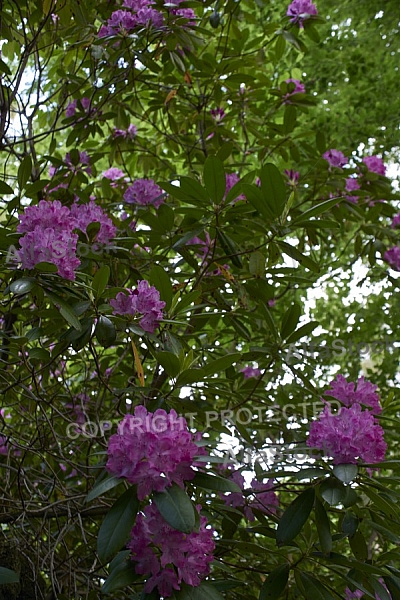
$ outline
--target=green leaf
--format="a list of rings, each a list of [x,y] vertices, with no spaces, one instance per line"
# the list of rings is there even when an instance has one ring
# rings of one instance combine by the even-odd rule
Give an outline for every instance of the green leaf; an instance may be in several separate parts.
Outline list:
[[[250,255],[249,262],[249,270],[251,274],[257,277],[261,277],[265,275],[266,259],[264,255],[259,251],[255,251]]]
[[[27,293],[33,289],[36,284],[36,280],[32,278],[22,278],[15,281],[10,284],[9,288],[12,293],[16,295],[21,295]]]
[[[100,298],[108,283],[110,275],[110,269],[108,265],[104,265],[95,273],[92,283],[92,288],[96,298]]]
[[[119,485],[123,481],[121,478],[113,477],[108,476],[107,472],[104,471],[99,477],[91,491],[86,495],[85,502],[87,503],[91,501],[101,495]]]
[[[227,492],[242,493],[242,491],[238,485],[231,480],[222,477],[217,475],[213,475],[206,473],[197,472],[193,480],[191,480],[191,483],[196,486],[204,489],[223,492]]]
[[[297,111],[295,106],[291,104],[288,104],[285,109],[284,118],[284,131],[285,135],[287,135],[291,133],[294,129],[296,125],[297,115]]]
[[[356,477],[358,473],[358,469],[357,465],[353,464],[340,464],[334,466],[333,471],[335,477],[344,483],[349,483],[353,481]]]
[[[218,240],[226,253],[228,259],[229,258],[234,266],[240,268],[242,267],[242,263],[241,259],[239,255],[239,251],[235,243],[226,233],[219,229],[216,230]]]
[[[221,159],[215,156],[208,156],[204,165],[203,176],[204,184],[210,198],[215,204],[219,204],[222,200],[225,194],[226,188],[226,180],[224,166]]]
[[[318,265],[309,257],[303,254],[296,248],[285,242],[281,241],[276,241],[277,245],[281,247],[283,252],[298,262],[303,266],[308,269],[314,272],[319,273],[320,269]]]
[[[274,214],[271,210],[267,203],[262,191],[258,186],[242,183],[242,190],[249,203],[258,211],[259,215],[264,217],[268,223],[275,219],[274,218]]]
[[[72,307],[69,306],[69,304],[57,295],[47,290],[43,290],[45,294],[54,305],[58,308],[60,313],[67,323],[73,327],[78,331],[82,330],[81,324],[78,319]]]
[[[330,553],[332,549],[332,538],[330,528],[330,522],[326,511],[323,505],[320,500],[316,497],[314,511],[315,509],[315,516],[318,535],[322,551],[325,555]]]
[[[161,365],[168,375],[172,377],[176,377],[180,371],[181,367],[180,362],[176,355],[170,352],[160,351],[155,354],[156,359]]]
[[[4,567],[0,567],[0,585],[2,584],[6,584],[19,583],[19,577],[15,571],[14,573],[14,571]]]
[[[313,217],[328,211],[345,199],[341,197],[331,199],[323,202],[307,210],[298,217],[298,219],[295,219],[291,225],[295,226],[299,224],[299,222],[308,220]]]
[[[95,329],[94,333],[97,339],[102,346],[107,347],[111,345],[115,342],[116,338],[116,331],[113,323],[107,316],[101,315],[98,319]]]
[[[188,177],[182,177],[180,180],[180,188],[182,192],[185,196],[185,201],[188,203],[197,205],[204,204],[209,204],[209,199],[207,191],[204,189],[198,181],[192,178]]]
[[[304,587],[305,593],[304,595],[307,600],[336,600],[335,596],[333,596],[329,590],[317,579],[307,573],[301,572],[300,575],[301,580]]]
[[[171,281],[169,276],[165,269],[158,265],[155,265],[151,270],[148,279],[151,284],[156,287],[160,294],[160,298],[166,303],[166,310],[169,310],[172,302],[173,294],[173,290]]]
[[[45,273],[55,273],[58,271],[58,267],[53,263],[49,262],[40,262],[35,264],[35,270]]]
[[[235,353],[231,354],[228,354],[208,363],[203,366],[203,373],[206,377],[225,370],[233,364],[241,359],[241,353]]]
[[[165,520],[172,528],[185,533],[190,533],[194,528],[196,520],[194,506],[185,491],[174,483],[163,492],[154,492],[154,500],[158,509]]]
[[[17,177],[19,185],[21,191],[30,178],[32,173],[32,161],[30,155],[26,155],[21,162],[18,169],[18,173]]]
[[[319,324],[320,323],[316,321],[312,321],[310,322],[305,324],[291,334],[286,340],[288,344],[294,343],[303,337],[308,336]]]
[[[282,214],[286,202],[287,188],[283,177],[277,167],[271,163],[267,163],[262,169],[260,174],[261,186],[261,190],[272,213],[276,218]]]
[[[290,565],[284,564],[280,565],[270,573],[263,585],[260,591],[259,600],[275,600],[281,596],[286,587],[288,581],[290,569]]]
[[[97,551],[101,561],[105,563],[119,551],[125,545],[128,540],[138,512],[139,505],[134,488],[129,488],[113,505],[103,521],[99,531],[97,543]]]
[[[7,183],[2,180],[0,180],[0,194],[5,194],[3,195],[9,194],[13,194],[14,192],[14,191]]]
[[[117,590],[125,588],[133,583],[142,576],[136,574],[134,564],[129,558],[125,558],[124,561],[116,565],[110,573],[101,589],[101,594],[111,594]],[[118,554],[124,554],[123,552]]]
[[[214,586],[209,583],[203,582],[198,587],[193,587],[183,583],[179,592],[175,592],[171,599],[182,600],[224,600],[224,597],[216,590]]]
[[[299,319],[301,315],[301,307],[298,303],[294,303],[288,310],[285,314],[282,321],[281,331],[281,335],[282,339],[286,339],[295,329],[298,323]]]
[[[364,561],[368,559],[368,548],[365,540],[363,535],[360,530],[357,530],[353,536],[349,537],[349,543],[354,555],[357,560]]]
[[[342,502],[346,496],[346,489],[344,485],[334,478],[328,478],[321,483],[319,490],[322,497],[328,504],[332,506],[338,504]]]
[[[359,523],[359,519],[354,513],[350,511],[346,511],[345,515],[342,521],[341,528],[342,532],[351,537],[355,534],[358,528]]]
[[[362,490],[372,501],[376,507],[389,517],[390,520],[399,520],[399,508],[387,499],[380,494],[375,492],[368,486],[362,486]]]
[[[308,488],[297,497],[288,507],[280,519],[276,534],[277,545],[281,546],[289,544],[300,532],[307,520],[313,507],[315,495],[314,488]]]

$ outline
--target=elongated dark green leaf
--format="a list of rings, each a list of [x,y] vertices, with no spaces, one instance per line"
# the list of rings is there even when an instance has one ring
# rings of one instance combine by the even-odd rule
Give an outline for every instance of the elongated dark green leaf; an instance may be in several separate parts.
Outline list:
[[[18,177],[17,175],[20,190],[22,190],[30,178],[32,173],[32,162],[31,157],[28,155],[23,158],[20,164],[18,170]]]
[[[351,511],[347,511],[344,517],[342,522],[341,527],[342,532],[351,537],[356,533],[359,524],[359,520],[357,516]]]
[[[259,600],[276,600],[282,594],[286,587],[289,577],[290,567],[287,563],[282,565],[280,565],[270,573],[263,585],[260,591]]]
[[[116,338],[116,331],[113,323],[107,316],[101,315],[98,319],[95,329],[95,335],[100,344],[106,347],[110,346],[115,342]]]
[[[158,265],[155,265],[151,270],[148,277],[149,282],[159,291],[161,300],[163,300],[166,304],[166,311],[170,308],[172,300],[173,294],[173,290],[171,281],[169,276],[165,269]]]
[[[111,594],[117,590],[125,588],[133,583],[142,576],[136,574],[133,562],[127,557],[123,562],[119,563],[115,567],[110,573],[101,589],[101,594]]]
[[[285,242],[281,241],[276,241],[277,245],[281,247],[283,252],[298,262],[303,266],[308,269],[314,272],[319,273],[320,269],[318,265],[309,257],[303,254],[296,248]]]
[[[203,176],[204,184],[210,198],[215,204],[219,204],[222,200],[225,194],[226,186],[226,181],[223,162],[216,156],[208,156],[204,165]]]
[[[222,371],[226,369],[236,362],[241,359],[241,353],[234,353],[232,354],[228,354],[208,363],[203,366],[203,372],[205,376],[208,376]]]
[[[231,480],[215,475],[210,475],[212,474],[197,472],[195,478],[190,482],[194,485],[201,488],[206,489],[223,492],[232,492],[241,493],[241,490],[239,486]]]
[[[101,561],[105,563],[119,551],[125,544],[129,538],[131,530],[134,524],[139,505],[135,490],[130,488],[115,502],[106,516],[100,528],[97,541],[97,550]]]
[[[267,222],[271,222],[274,219],[274,215],[270,208],[267,204],[266,200],[262,192],[258,186],[244,183],[242,186],[242,190],[247,199],[252,206],[258,211],[259,215],[265,218]]]
[[[301,572],[300,576],[304,587],[305,593],[305,598],[308,600],[337,600],[335,596],[317,579],[311,575],[307,573]]]
[[[295,342],[302,338],[302,337],[307,336],[320,324],[316,321],[312,321],[303,325],[291,334],[286,340],[288,344],[294,343]]]
[[[7,584],[18,583],[19,581],[19,577],[15,571],[9,569],[4,567],[0,567],[0,585],[3,584]]]
[[[370,498],[376,507],[389,517],[389,519],[394,519],[398,520],[399,513],[399,509],[396,505],[385,498],[380,494],[372,490],[370,486],[363,486],[362,489],[365,494]]]
[[[294,303],[288,310],[285,314],[282,321],[281,332],[282,339],[286,339],[295,329],[299,320],[301,313],[301,307],[298,303]]]
[[[278,168],[273,163],[267,163],[262,169],[260,174],[261,184],[261,190],[266,200],[268,206],[274,216],[276,217],[282,214],[286,201],[287,187],[283,178]]]
[[[182,191],[185,195],[185,201],[188,203],[198,205],[205,204],[209,204],[209,200],[207,191],[204,188],[198,181],[192,178],[188,177],[182,177],[180,180],[180,187]]]
[[[0,194],[13,194],[14,192],[14,190],[5,182],[1,180],[0,181]]]
[[[329,554],[332,549],[332,538],[330,528],[330,522],[326,511],[323,505],[319,499],[315,497],[315,516],[318,535],[322,551],[325,554]]]
[[[176,377],[181,369],[180,362],[177,356],[170,352],[162,351],[156,353],[156,359],[162,366],[168,375],[172,377]]]
[[[32,278],[22,278],[15,281],[10,284],[9,288],[11,292],[17,295],[21,295],[27,293],[33,289],[36,284],[36,280]]]
[[[177,592],[174,592],[174,596],[172,596],[172,600],[176,599],[177,600],[224,600],[224,598],[219,592],[212,584],[205,582],[196,587],[192,587],[186,584],[181,584],[181,590]]]
[[[279,522],[276,534],[277,545],[282,546],[289,543],[298,535],[308,518],[312,509],[314,503],[315,493],[314,488],[308,488],[303,492],[291,503],[282,516]]]
[[[186,533],[190,533],[193,529],[195,525],[195,510],[191,501],[185,491],[174,483],[163,492],[158,492],[154,493],[154,500],[161,514],[167,523],[176,530]]]
[[[357,530],[353,536],[349,538],[349,543],[354,555],[357,560],[364,561],[368,559],[368,550],[366,542],[364,537],[360,530]]]
[[[95,294],[96,298],[100,298],[108,283],[110,275],[110,269],[108,265],[103,265],[96,273],[93,279],[92,284],[92,288]]]
[[[325,212],[329,210],[341,202],[345,198],[335,198],[323,202],[307,210],[299,216],[300,217],[291,224],[295,227],[300,222],[308,220],[312,217],[316,216]]]
[[[240,268],[242,267],[242,263],[241,259],[239,255],[239,251],[235,243],[226,233],[219,229],[217,229],[217,237],[221,245],[227,256],[234,266]]]
[[[99,477],[91,491],[86,495],[85,502],[87,503],[101,495],[120,484],[123,480],[121,478],[113,477],[108,476],[104,471]]]
[[[81,324],[78,319],[73,309],[67,302],[57,295],[47,290],[43,290],[45,294],[56,307],[59,311],[62,316],[67,322],[70,325],[78,331],[82,330]]]
[[[323,499],[330,505],[336,505],[342,502],[346,496],[346,489],[344,485],[335,478],[328,478],[321,483],[320,488],[320,493]]]

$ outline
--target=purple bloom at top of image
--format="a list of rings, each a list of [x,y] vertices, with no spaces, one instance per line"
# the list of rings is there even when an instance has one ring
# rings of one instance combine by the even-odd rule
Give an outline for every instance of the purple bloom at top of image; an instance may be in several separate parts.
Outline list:
[[[329,163],[330,166],[342,168],[346,163],[347,165],[348,160],[346,156],[340,151],[335,149],[331,149],[327,151],[321,156]]]
[[[135,16],[136,24],[147,26],[151,25],[157,28],[163,27],[164,18],[161,12],[155,9],[149,7],[145,7],[138,10]]]
[[[124,172],[120,169],[116,167],[110,167],[110,168],[103,172],[102,175],[103,178],[106,178],[112,181],[115,181],[125,176]]]
[[[288,7],[286,15],[292,18],[289,20],[293,23],[298,23],[299,27],[302,28],[304,27],[303,22],[307,19],[312,15],[317,15],[318,13],[316,5],[310,0],[294,0]]]
[[[102,38],[103,37],[125,33],[129,33],[136,27],[137,21],[134,15],[130,12],[122,10],[118,10],[113,12],[111,16],[108,20],[106,25],[102,25],[98,33],[98,37]]]
[[[102,244],[107,244],[115,237],[117,230],[112,221],[99,205],[97,205],[92,199],[88,204],[82,204],[74,203],[71,207],[71,214],[75,221],[75,227],[85,232],[89,224],[96,222],[100,222],[100,228],[96,236],[96,241]]]
[[[59,200],[51,201],[42,200],[36,205],[27,206],[19,216],[19,222],[17,229],[17,233],[25,233],[34,231],[37,226],[43,229],[50,228],[56,231],[63,231],[67,230],[72,232],[74,224],[74,220],[68,207],[62,205]]]
[[[369,171],[374,172],[378,174],[385,175],[386,173],[386,167],[383,162],[380,158],[374,155],[374,156],[365,157],[361,160],[367,167]]]
[[[398,214],[394,216],[392,222],[391,227],[394,228],[399,227],[400,225],[400,213],[398,213]]]
[[[363,376],[359,378],[356,385],[354,382],[347,382],[346,378],[339,373],[334,380],[329,383],[330,387],[324,394],[334,397],[348,407],[356,403],[365,405],[371,408],[371,412],[378,415],[382,410],[379,396],[376,392],[378,386],[373,384],[369,381],[365,380]]]
[[[124,0],[123,5],[121,5],[125,8],[129,8],[136,12],[140,10],[141,8],[145,8],[155,3],[154,2],[153,0]]]

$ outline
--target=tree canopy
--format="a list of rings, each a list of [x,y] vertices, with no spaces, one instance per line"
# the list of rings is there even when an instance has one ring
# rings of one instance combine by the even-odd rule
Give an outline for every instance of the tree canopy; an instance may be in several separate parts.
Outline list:
[[[400,535],[398,436],[400,216],[398,186],[386,175],[398,156],[398,10],[395,2],[350,2],[259,0],[178,1],[4,0],[1,5],[0,188],[0,326],[0,468],[2,479],[0,510],[0,599],[87,599],[103,597],[143,600],[242,600],[370,598],[400,599],[399,543]]]

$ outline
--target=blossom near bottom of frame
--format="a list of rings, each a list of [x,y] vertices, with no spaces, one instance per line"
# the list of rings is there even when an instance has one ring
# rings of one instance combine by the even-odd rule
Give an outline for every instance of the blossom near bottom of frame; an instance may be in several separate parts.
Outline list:
[[[197,504],[196,509],[199,514],[200,524],[197,531],[186,534],[176,530],[166,523],[155,505],[151,504],[145,507],[142,513],[138,515],[136,522],[131,532],[131,539],[126,546],[132,553],[131,558],[135,563],[136,573],[149,577],[144,588],[145,593],[150,593],[157,587],[161,596],[168,597],[172,595],[174,590],[180,590],[180,584],[184,582],[194,587],[198,586],[203,578],[208,575],[210,570],[209,565],[214,560],[213,553],[215,546],[213,538],[213,529],[208,526],[206,517],[200,515],[201,506]]]

